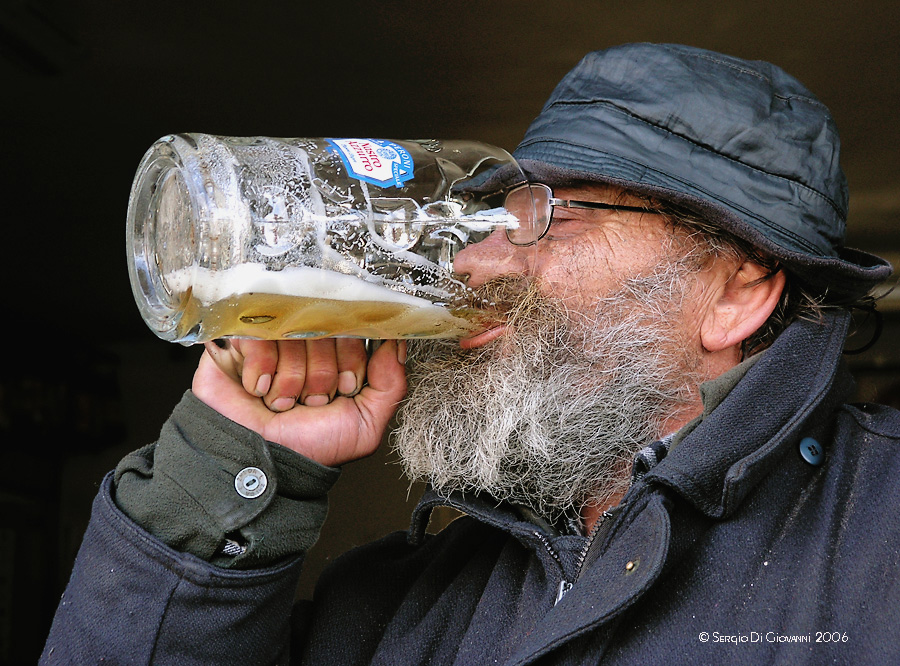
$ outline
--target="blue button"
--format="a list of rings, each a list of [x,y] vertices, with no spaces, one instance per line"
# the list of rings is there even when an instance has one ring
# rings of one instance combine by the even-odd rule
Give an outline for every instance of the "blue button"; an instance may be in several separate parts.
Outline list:
[[[818,466],[822,464],[825,458],[824,449],[818,441],[811,437],[807,437],[801,440],[799,448],[801,457],[808,463],[814,466]]]

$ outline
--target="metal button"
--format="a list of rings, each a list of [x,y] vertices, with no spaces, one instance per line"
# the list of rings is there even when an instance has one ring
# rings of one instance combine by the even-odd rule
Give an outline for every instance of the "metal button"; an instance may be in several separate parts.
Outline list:
[[[810,437],[806,437],[801,440],[799,448],[801,457],[809,464],[815,466],[820,466],[824,461],[825,456],[824,449],[818,441]]]
[[[263,471],[254,467],[247,467],[238,472],[235,478],[235,488],[239,495],[245,498],[252,499],[258,497],[263,494],[267,486],[267,478]]]

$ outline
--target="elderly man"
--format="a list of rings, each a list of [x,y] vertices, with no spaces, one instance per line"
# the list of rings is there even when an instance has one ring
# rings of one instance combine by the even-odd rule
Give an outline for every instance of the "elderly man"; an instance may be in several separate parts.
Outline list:
[[[841,246],[848,203],[836,132],[828,112],[805,88],[776,67],[686,47],[640,44],[591,53],[563,79],[515,153],[533,182],[523,194],[546,203],[548,223],[495,234],[456,256],[455,269],[505,308],[493,327],[461,342],[410,345],[387,340],[369,359],[359,341],[234,342],[230,352],[212,345],[157,443],[128,456],[103,485],[85,541],[45,650],[44,662],[399,664],[764,663],[900,663],[895,628],[900,607],[900,484],[900,414],[874,405],[845,405],[852,384],[840,360],[850,315],[891,272],[885,261]],[[291,605],[303,554],[316,539],[336,467],[372,453],[406,391],[393,439],[411,476],[431,483],[407,532],[350,552],[323,574],[313,601]],[[436,535],[425,534],[429,513],[444,504],[467,514]],[[224,375],[212,357],[231,352],[244,359],[239,382]]]

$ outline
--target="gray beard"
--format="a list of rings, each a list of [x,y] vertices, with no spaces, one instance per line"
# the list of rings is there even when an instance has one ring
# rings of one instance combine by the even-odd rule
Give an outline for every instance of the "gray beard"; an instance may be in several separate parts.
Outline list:
[[[681,305],[691,282],[684,262],[676,262],[645,276],[627,281],[621,290],[600,301],[590,313],[570,313],[538,294],[533,286],[523,293],[519,285],[508,319],[513,331],[479,349],[463,350],[456,341],[419,341],[411,346],[407,368],[411,390],[399,413],[392,441],[410,479],[426,481],[445,495],[455,490],[489,494],[493,499],[523,505],[549,519],[579,515],[583,507],[604,502],[627,489],[634,453],[660,436],[665,423],[696,403],[699,361],[681,329]],[[501,283],[493,300],[502,301],[507,287]]]

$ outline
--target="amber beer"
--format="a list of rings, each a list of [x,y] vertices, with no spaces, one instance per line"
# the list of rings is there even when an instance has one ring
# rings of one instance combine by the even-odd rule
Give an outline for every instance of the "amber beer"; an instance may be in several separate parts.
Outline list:
[[[426,301],[420,306],[384,301],[345,301],[261,293],[251,293],[233,296],[213,304],[206,305],[192,298],[188,302],[178,329],[179,337],[185,337],[203,319],[204,338],[241,337],[272,340],[302,338],[312,339],[326,337],[357,337],[375,339],[461,337],[478,330],[477,326],[465,318]]]
[[[471,308],[446,309],[421,298],[401,293],[335,272],[309,268],[288,268],[275,275],[259,266],[245,265],[217,275],[192,270],[190,280],[186,271],[169,276],[167,283],[170,289],[183,292],[183,308],[176,326],[177,338],[207,340],[225,337],[240,337],[273,340],[284,339],[335,337],[356,337],[376,339],[461,337],[479,330],[479,311]]]

